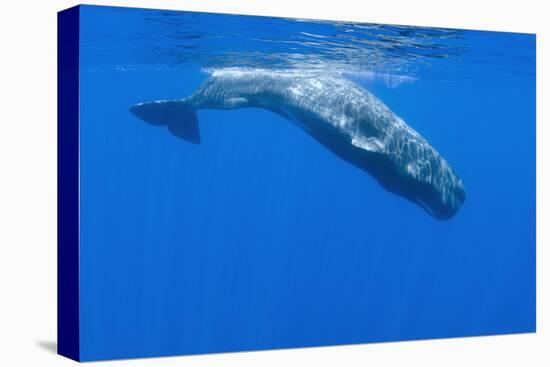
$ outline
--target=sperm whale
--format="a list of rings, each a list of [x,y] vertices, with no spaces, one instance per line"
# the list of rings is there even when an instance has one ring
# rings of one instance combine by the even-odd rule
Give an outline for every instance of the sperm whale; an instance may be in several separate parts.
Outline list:
[[[372,93],[340,75],[325,75],[265,70],[222,69],[214,71],[189,97],[175,100],[162,100],[140,103],[131,107],[130,111],[143,120],[153,125],[167,126],[172,134],[189,142],[199,144],[201,140],[196,111],[204,109],[233,109],[251,107],[259,107],[276,113],[293,122],[321,144],[339,157],[371,175],[383,187],[388,191],[416,203],[432,216],[443,221],[455,215],[465,201],[465,188],[463,183],[450,165],[421,135],[408,125]]]

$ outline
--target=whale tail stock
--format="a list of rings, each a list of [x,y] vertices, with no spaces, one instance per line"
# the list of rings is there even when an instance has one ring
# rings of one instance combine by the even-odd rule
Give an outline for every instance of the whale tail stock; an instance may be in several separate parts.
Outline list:
[[[175,136],[194,144],[200,144],[201,141],[200,136],[196,111],[184,100],[161,100],[136,104],[129,109],[135,115],[146,122],[156,126],[167,126],[170,132]]]

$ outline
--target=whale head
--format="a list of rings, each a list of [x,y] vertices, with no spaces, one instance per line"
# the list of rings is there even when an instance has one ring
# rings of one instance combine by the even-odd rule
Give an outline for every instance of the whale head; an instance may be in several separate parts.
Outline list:
[[[434,217],[440,220],[446,220],[452,218],[458,211],[464,203],[466,196],[466,192],[465,187],[462,181],[445,159],[426,142],[423,141],[416,146],[419,147],[417,154],[411,154],[403,161],[404,165],[400,167],[400,172],[403,177],[401,182],[408,182],[406,188],[400,187],[401,195],[416,203]],[[408,152],[412,153],[416,150],[413,149]]]
[[[424,182],[419,183],[415,195],[411,200],[415,202],[428,212],[432,216],[440,220],[446,220],[452,218],[458,211],[464,203],[466,196],[466,191],[462,182],[455,173],[450,170],[442,175],[441,182],[432,182],[428,183]]]
[[[359,166],[369,172],[387,190],[417,204],[433,217],[440,220],[447,220],[455,216],[465,201],[466,195],[465,185],[450,165],[428,142],[410,129],[401,134],[380,152],[368,155],[364,155]]]

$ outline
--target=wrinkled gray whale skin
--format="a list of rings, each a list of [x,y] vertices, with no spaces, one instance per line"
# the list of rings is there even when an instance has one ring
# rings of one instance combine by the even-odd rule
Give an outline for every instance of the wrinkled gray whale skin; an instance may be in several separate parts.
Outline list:
[[[409,126],[373,94],[339,75],[300,74],[293,72],[258,70],[221,69],[213,72],[207,80],[189,97],[178,100],[166,100],[140,103],[129,108],[135,115],[153,125],[166,126],[175,135],[192,143],[201,143],[196,112],[202,109],[233,109],[249,107],[258,107],[272,111],[291,121],[339,157],[371,175],[387,190],[419,205],[435,218],[442,220],[449,219],[455,215],[465,200],[465,189],[461,180],[443,157],[418,133]]]

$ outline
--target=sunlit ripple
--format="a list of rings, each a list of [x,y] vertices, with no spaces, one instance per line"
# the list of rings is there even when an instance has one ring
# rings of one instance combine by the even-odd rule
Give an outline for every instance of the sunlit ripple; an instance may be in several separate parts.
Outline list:
[[[168,41],[149,49],[143,49],[147,62],[171,65],[183,65],[194,64],[209,68],[237,67],[328,70],[332,72],[353,73],[375,72],[389,75],[414,76],[419,66],[435,59],[458,58],[465,49],[461,42],[463,31],[435,28],[410,27],[374,24],[263,17],[246,18],[234,15],[208,14],[208,22],[204,22],[205,16],[198,13],[180,12],[150,12],[143,19],[159,33],[150,32],[148,37],[167,36]]]
[[[432,79],[446,81],[477,78],[502,80],[517,77],[534,77],[534,39],[517,34],[391,25],[219,14],[135,9],[116,22],[109,24],[88,19],[83,31],[88,33],[84,39],[88,48],[94,50],[93,57],[83,60],[84,67],[91,69],[143,70],[147,69],[180,70],[191,68],[220,68],[233,67],[288,70],[295,69],[356,75],[361,78],[378,78],[393,87],[419,79]]]

